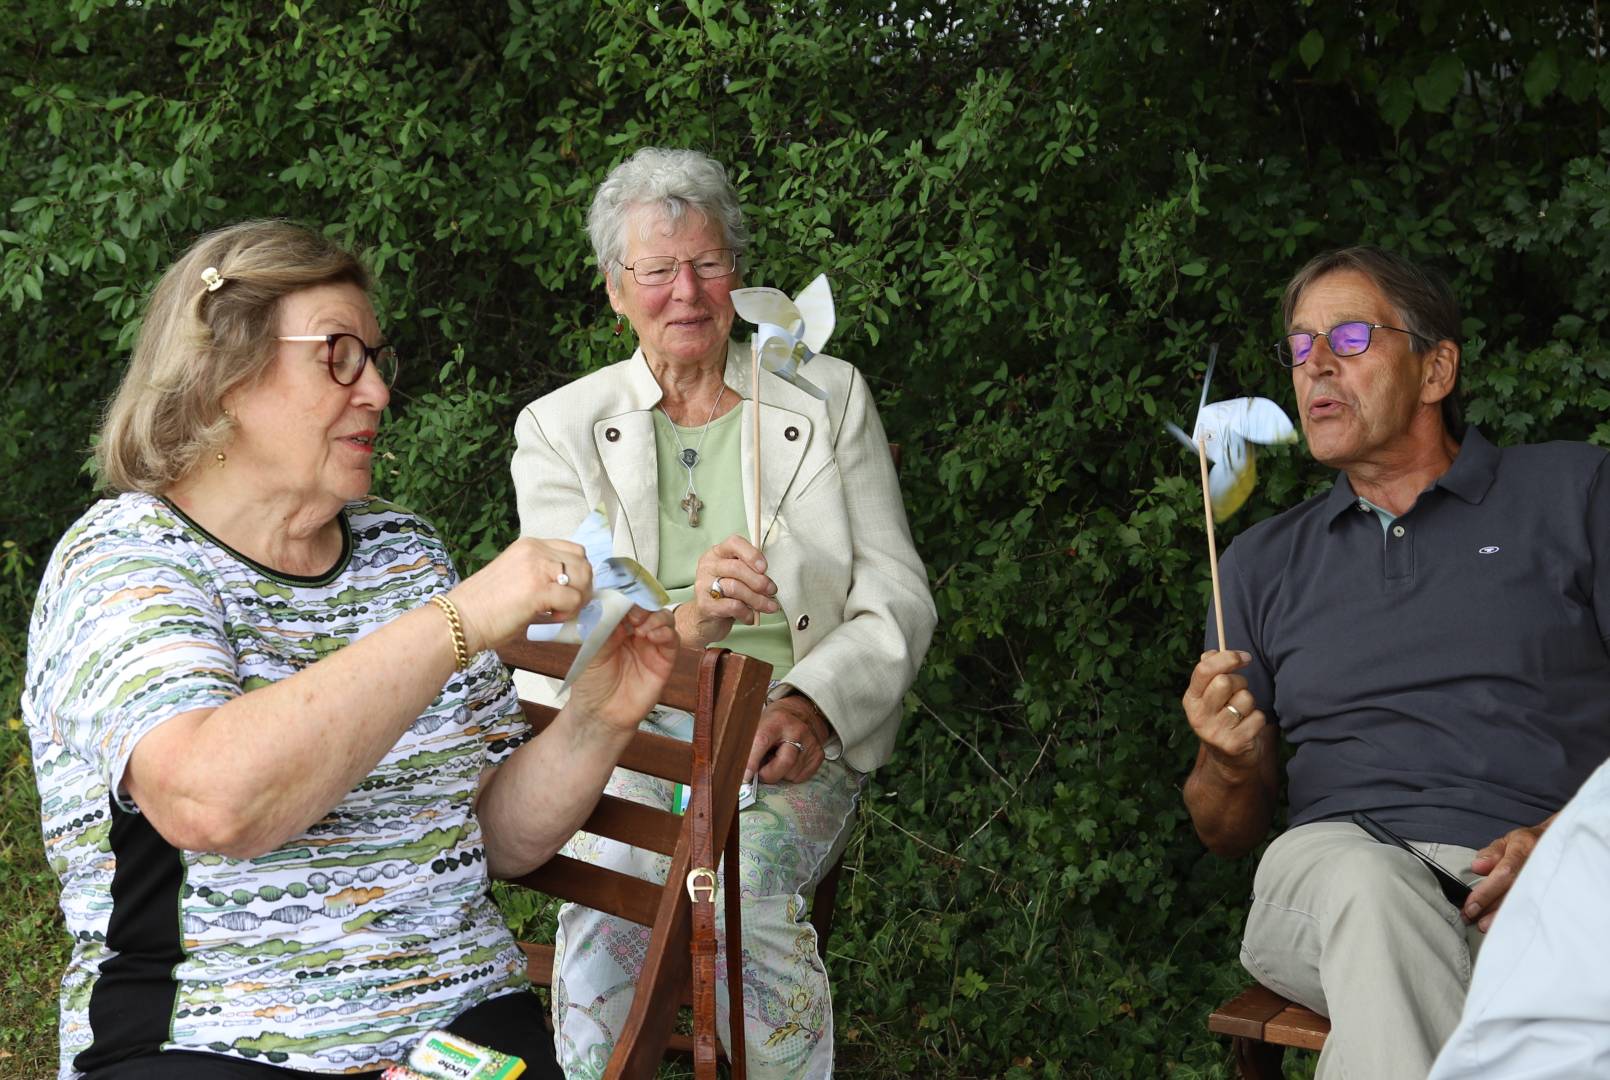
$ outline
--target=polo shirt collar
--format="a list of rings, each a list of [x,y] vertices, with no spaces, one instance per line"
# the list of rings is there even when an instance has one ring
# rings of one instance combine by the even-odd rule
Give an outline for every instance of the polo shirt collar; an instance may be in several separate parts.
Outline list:
[[[1500,455],[1500,451],[1482,435],[1477,427],[1469,427],[1451,467],[1430,486],[1443,489],[1464,501],[1473,504],[1481,502],[1495,480]],[[1359,501],[1345,472],[1339,473],[1326,502],[1327,519],[1333,521],[1344,511],[1356,511]]]
[[[1467,430],[1459,452],[1449,470],[1434,483],[1468,503],[1480,503],[1495,481],[1501,452],[1482,435],[1478,428],[1472,427]]]

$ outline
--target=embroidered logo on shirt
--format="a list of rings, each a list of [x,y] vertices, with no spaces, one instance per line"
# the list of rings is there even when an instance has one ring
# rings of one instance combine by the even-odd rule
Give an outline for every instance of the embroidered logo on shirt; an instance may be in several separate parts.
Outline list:
[[[1478,553],[1484,555],[1491,555],[1500,551],[1500,547],[1491,545],[1478,548]]]

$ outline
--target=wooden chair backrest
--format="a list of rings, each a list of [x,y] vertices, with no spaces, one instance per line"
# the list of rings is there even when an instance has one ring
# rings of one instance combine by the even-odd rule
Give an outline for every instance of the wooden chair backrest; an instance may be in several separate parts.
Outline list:
[[[685,884],[691,865],[692,815],[681,816],[604,794],[582,830],[669,856],[671,863],[664,887],[559,854],[514,883],[652,927],[650,943],[631,1009],[605,1073],[605,1078],[653,1078],[670,1039],[677,1013],[690,983],[691,902]],[[721,853],[728,831],[735,826],[737,791],[769,685],[771,665],[720,649],[712,718],[712,850]],[[619,760],[622,767],[685,785],[692,781],[691,744],[639,730]],[[515,642],[497,650],[506,665],[554,678],[563,677],[578,649],[574,644]],[[661,705],[694,713],[699,704],[699,666],[705,650],[682,649],[661,697]],[[524,700],[520,702],[535,732],[552,723],[556,709]],[[543,962],[533,955],[533,976],[541,976]],[[551,972],[551,946],[544,953]]]

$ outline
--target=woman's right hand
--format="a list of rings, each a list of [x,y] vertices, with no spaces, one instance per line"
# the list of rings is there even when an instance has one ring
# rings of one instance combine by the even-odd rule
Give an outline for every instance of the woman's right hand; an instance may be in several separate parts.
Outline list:
[[[782,609],[775,599],[777,586],[765,573],[767,563],[764,555],[742,536],[734,534],[703,553],[697,564],[692,598],[676,609],[676,628],[684,646],[701,648],[727,637],[735,620],[752,626],[761,614],[774,613]],[[711,596],[711,585],[719,580],[721,597]]]
[[[522,538],[515,541],[485,567],[462,582],[449,593],[463,623],[468,651],[473,654],[524,634],[526,627],[533,622],[563,622],[573,617],[591,596],[592,570],[582,546],[571,541]],[[559,584],[561,574],[568,576],[568,584]]]

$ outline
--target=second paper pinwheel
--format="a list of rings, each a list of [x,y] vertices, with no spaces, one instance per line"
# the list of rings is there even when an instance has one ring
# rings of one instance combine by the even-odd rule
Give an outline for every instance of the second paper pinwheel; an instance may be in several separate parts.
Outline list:
[[[1256,482],[1255,456],[1251,444],[1293,443],[1297,438],[1292,422],[1275,402],[1262,397],[1244,397],[1209,403],[1206,399],[1214,365],[1210,358],[1193,433],[1189,436],[1175,424],[1167,423],[1166,428],[1194,455],[1199,440],[1212,466],[1208,484],[1214,520],[1222,523],[1248,500]]]
[[[742,288],[730,292],[734,307],[741,317],[757,326],[754,338],[761,366],[814,397],[825,400],[826,392],[804,377],[801,370],[825,345],[835,325],[835,308],[827,275],[821,273],[792,300],[780,290],[763,287]]]
[[[584,547],[593,572],[593,597],[572,620],[561,624],[531,624],[527,630],[527,640],[580,642],[582,646],[561,684],[561,692],[568,689],[580,672],[584,670],[631,607],[637,606],[649,611],[659,610],[670,603],[669,595],[649,571],[632,558],[612,555],[612,538],[607,519],[601,510],[594,510],[582,522],[571,539]]]

